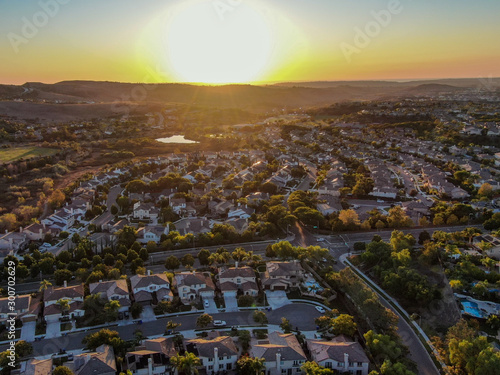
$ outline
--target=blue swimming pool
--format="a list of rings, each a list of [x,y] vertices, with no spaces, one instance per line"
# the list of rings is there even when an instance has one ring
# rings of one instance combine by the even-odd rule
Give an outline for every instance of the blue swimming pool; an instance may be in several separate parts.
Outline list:
[[[461,303],[463,307],[465,313],[471,316],[478,318],[487,318],[487,315],[479,309],[477,303],[473,302],[465,301],[461,301]]]

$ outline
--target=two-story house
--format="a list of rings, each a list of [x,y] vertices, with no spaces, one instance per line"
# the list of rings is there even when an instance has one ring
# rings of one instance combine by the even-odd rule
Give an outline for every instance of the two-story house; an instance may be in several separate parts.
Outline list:
[[[170,358],[178,354],[172,338],[159,337],[159,338],[144,341],[142,346],[136,347],[135,350],[127,353],[125,359],[125,363],[126,369],[130,370],[135,375],[150,375],[154,374],[173,375],[176,373],[170,363]]]
[[[217,336],[215,337],[211,337],[188,340],[185,343],[186,350],[198,356],[207,374],[215,373],[234,370],[238,359],[238,350],[232,338],[228,336]]]
[[[161,237],[164,233],[166,236],[169,232],[169,226],[155,225],[147,225],[146,227],[140,228],[137,232],[138,242],[145,244],[151,241],[159,244],[161,241]]]
[[[160,212],[158,208],[156,208],[154,204],[150,203],[136,202],[133,208],[133,218],[137,220],[148,220],[153,223],[157,223],[158,217]]]
[[[73,360],[65,363],[66,366],[76,375],[87,375],[91,374],[108,375],[116,375],[117,369],[114,352],[112,347],[108,345],[102,345],[97,348],[95,352],[76,355]]]
[[[147,275],[136,275],[131,277],[130,280],[135,302],[145,305],[154,304],[161,301],[170,301],[174,298],[170,286],[170,282],[165,274],[149,274]]]
[[[83,303],[84,299],[84,285],[82,284],[74,286],[67,286],[66,281],[63,287],[56,288],[50,287],[44,290],[43,296],[44,306],[44,310],[43,314],[46,322],[55,322],[64,317],[68,317],[73,320],[76,317],[80,317],[84,315]],[[58,301],[63,300],[68,301],[69,306],[69,310],[64,310]]]
[[[369,360],[366,354],[360,344],[342,335],[333,338],[331,341],[315,340],[307,340],[307,346],[311,355],[311,359],[323,367],[334,370],[339,373],[348,373],[356,375],[368,375],[369,369]]]
[[[213,298],[215,293],[215,286],[209,274],[208,273],[194,272],[182,272],[175,275],[174,279],[174,283],[177,289],[179,297],[183,303],[189,303],[196,300],[196,299]]]
[[[307,360],[306,356],[302,348],[295,335],[291,333],[287,334],[277,332],[273,332],[268,335],[268,340],[259,341],[251,347],[249,356],[263,358],[265,361],[265,371],[266,375],[278,375],[285,374],[289,375],[302,373],[301,367]]]
[[[120,304],[119,312],[127,312],[131,304],[128,286],[126,280],[122,279],[117,280],[107,281],[101,281],[94,283],[90,283],[89,288],[90,294],[96,294],[100,296],[103,300],[110,301],[115,300],[119,302]]]
[[[298,261],[286,262],[281,262],[275,261],[275,262],[266,262],[266,270],[261,277],[263,288],[267,290],[289,290],[289,288],[299,286],[304,275],[304,270]]]
[[[15,297],[15,301],[10,301],[8,297],[0,298],[0,324],[3,324],[10,317],[9,314],[16,313],[16,319],[19,319],[23,322],[34,321],[37,319],[40,309],[40,301],[34,298],[30,295],[20,295]],[[14,302],[14,304],[9,304],[9,302]]]
[[[255,271],[250,267],[247,266],[243,267],[234,267],[226,268],[222,267],[219,269],[218,278],[219,288],[224,296],[229,295],[237,296],[236,295],[238,291],[246,295],[257,296],[259,290],[257,285]]]

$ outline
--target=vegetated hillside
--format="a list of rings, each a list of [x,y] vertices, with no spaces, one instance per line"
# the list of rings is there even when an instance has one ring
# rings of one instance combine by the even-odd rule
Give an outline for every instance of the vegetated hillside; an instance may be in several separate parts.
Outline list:
[[[10,118],[18,120],[35,120],[53,122],[62,122],[82,120],[90,120],[96,118],[109,118],[122,116],[126,111],[133,115],[140,114],[145,114],[151,111],[151,106],[128,102],[122,103],[118,106],[111,103],[85,104],[57,104],[9,101],[0,101],[0,118]]]
[[[456,92],[466,90],[462,87],[458,87],[450,85],[433,83],[427,83],[429,84],[424,84],[411,88],[407,89],[407,92],[414,94],[419,94],[423,95],[441,93],[445,93]]]
[[[468,80],[446,80],[402,82],[369,81],[349,82],[345,81],[333,82],[291,83],[263,86],[243,85],[205,86],[182,84],[153,84],[83,81],[67,81],[51,84],[32,82],[20,86],[0,85],[0,117],[15,118],[19,120],[33,120],[37,119],[56,122],[86,119],[120,117],[126,114],[143,114],[159,110],[152,107],[176,104],[186,106],[189,112],[195,107],[208,109],[212,111],[223,111],[229,109],[235,109],[254,114],[262,114],[273,110],[321,107],[344,101],[353,101],[397,99],[421,95],[460,91],[465,87],[476,87],[487,84],[493,86],[499,83],[500,79],[491,79],[484,81],[470,79]],[[25,102],[14,102],[22,98]],[[243,121],[249,116],[241,116]]]

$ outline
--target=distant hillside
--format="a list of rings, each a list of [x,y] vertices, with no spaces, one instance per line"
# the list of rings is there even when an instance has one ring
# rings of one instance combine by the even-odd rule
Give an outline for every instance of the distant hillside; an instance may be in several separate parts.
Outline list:
[[[347,101],[360,101],[382,99],[397,99],[421,95],[462,90],[468,87],[475,88],[500,86],[500,79],[471,79],[461,80],[451,79],[447,80],[402,82],[386,81],[356,81],[284,83],[263,86],[249,85],[203,86],[184,84],[142,84],[111,82],[81,81],[65,81],[54,84],[30,82],[20,86],[8,85],[0,85],[0,117],[14,117],[21,120],[67,121],[94,118],[120,117],[124,113],[120,108],[125,108],[133,114],[143,114],[166,105],[181,105],[189,108],[204,108],[210,111],[223,111],[229,109],[236,109],[246,112],[245,116],[237,118],[249,118],[248,114],[266,113],[274,110],[319,107]],[[212,114],[213,119],[221,114]]]

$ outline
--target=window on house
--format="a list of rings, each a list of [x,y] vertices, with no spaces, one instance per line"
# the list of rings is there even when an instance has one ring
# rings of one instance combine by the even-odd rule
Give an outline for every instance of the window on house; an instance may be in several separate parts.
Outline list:
[[[325,364],[325,368],[331,369],[332,367],[332,363],[330,362],[326,362]]]
[[[219,364],[219,369],[223,369],[224,368],[224,364]]]
[[[219,356],[219,360],[223,360],[225,358],[223,356]]]
[[[233,369],[232,368],[232,364],[230,363],[229,363],[226,365],[226,369],[229,370]]]
[[[208,361],[211,362],[213,361],[213,358],[208,358]]]
[[[361,362],[357,362],[357,366],[360,367],[364,366],[363,365],[363,363]]]
[[[210,370],[214,369],[213,368],[213,365],[209,365],[208,368]]]

